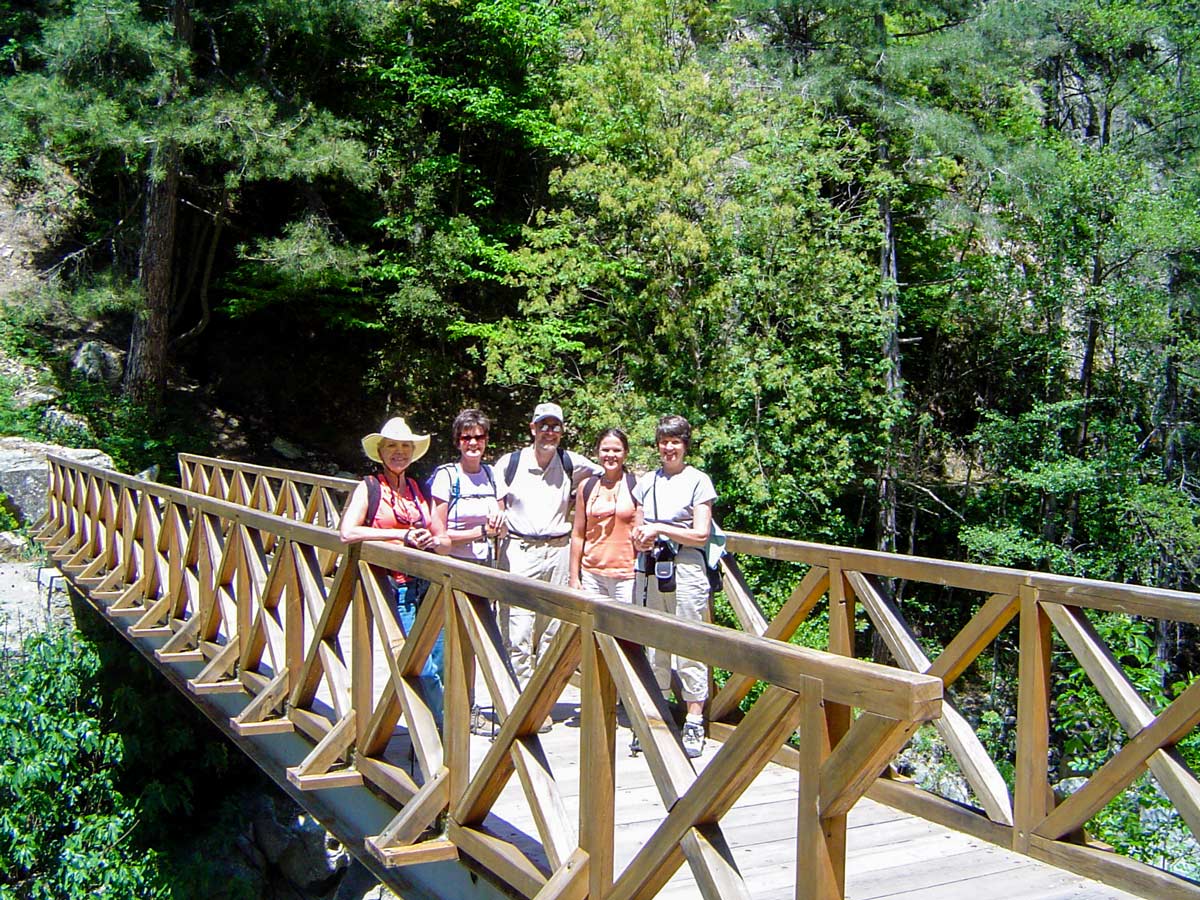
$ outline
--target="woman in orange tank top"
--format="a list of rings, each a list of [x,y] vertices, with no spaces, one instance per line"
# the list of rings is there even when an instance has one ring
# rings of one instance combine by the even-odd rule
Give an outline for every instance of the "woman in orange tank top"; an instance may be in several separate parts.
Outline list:
[[[631,603],[636,555],[632,541],[632,528],[641,522],[641,510],[634,504],[632,494],[633,476],[623,468],[629,449],[627,436],[620,428],[610,428],[601,433],[596,444],[597,458],[604,471],[601,476],[593,476],[583,483],[577,492],[569,562],[570,586],[599,594],[604,597]]]

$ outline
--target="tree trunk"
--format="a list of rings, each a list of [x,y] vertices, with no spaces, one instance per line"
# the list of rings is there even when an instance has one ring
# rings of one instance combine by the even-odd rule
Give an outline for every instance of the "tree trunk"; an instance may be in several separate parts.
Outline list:
[[[899,338],[899,287],[896,240],[890,198],[884,194],[879,200],[879,212],[884,231],[880,251],[880,300],[885,332],[881,350],[886,363],[885,389],[894,409],[898,410],[903,400],[903,388],[901,380]],[[877,488],[877,549],[892,553],[897,549],[898,527],[898,500],[896,488],[896,458],[899,429],[895,417],[886,437],[887,445],[878,471]],[[882,167],[890,167],[890,157],[886,134],[880,122],[881,131],[876,155]],[[885,19],[877,13],[874,24],[881,54],[885,51],[888,39]]]
[[[179,183],[179,150],[170,140],[163,140],[152,150],[146,192],[146,202],[139,258],[139,280],[144,302],[132,327],[124,389],[126,396],[145,407],[153,414],[159,410],[165,389],[168,357],[169,324],[175,299],[173,258],[175,249]],[[193,25],[189,0],[173,0],[172,15],[175,41],[190,46]],[[185,73],[176,72],[166,95],[160,98],[159,105],[165,106],[172,102]]]
[[[886,363],[885,390],[894,407],[898,408],[903,400],[903,392],[899,346],[899,303],[895,236],[889,199],[885,197],[878,202],[884,229],[884,238],[881,250],[881,309],[883,314],[885,333],[881,350]],[[887,444],[878,475],[878,489],[877,548],[882,551],[894,552],[897,548],[898,520],[896,481],[896,445],[899,435],[898,424],[892,424],[886,437]],[[886,161],[887,149],[881,146],[880,155]]]
[[[125,395],[154,413],[160,408],[166,382],[169,322],[174,301],[173,268],[178,192],[178,153],[172,145],[157,147],[152,155],[140,254],[139,279],[143,296],[143,306],[135,319],[130,339],[129,360],[125,378]],[[154,177],[156,168],[161,172],[161,177]]]

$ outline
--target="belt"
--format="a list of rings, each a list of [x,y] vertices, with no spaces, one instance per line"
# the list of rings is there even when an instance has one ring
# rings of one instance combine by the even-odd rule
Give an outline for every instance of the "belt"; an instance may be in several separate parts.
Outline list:
[[[554,535],[527,535],[510,529],[508,534],[519,538],[528,543],[547,543],[567,538],[570,536],[570,532]]]

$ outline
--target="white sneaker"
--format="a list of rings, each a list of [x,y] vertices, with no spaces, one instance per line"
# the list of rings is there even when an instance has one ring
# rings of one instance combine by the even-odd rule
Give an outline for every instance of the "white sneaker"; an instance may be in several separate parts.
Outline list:
[[[705,743],[703,725],[695,722],[685,722],[682,731],[682,744],[687,758],[696,758],[701,756]]]

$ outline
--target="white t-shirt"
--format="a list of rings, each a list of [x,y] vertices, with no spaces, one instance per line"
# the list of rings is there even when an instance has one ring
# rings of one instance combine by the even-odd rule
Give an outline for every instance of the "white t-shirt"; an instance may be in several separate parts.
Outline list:
[[[635,502],[642,508],[644,521],[664,523],[689,528],[694,525],[694,510],[697,505],[717,500],[717,493],[708,475],[687,464],[682,471],[670,477],[661,469],[644,474],[634,488],[633,495]]]
[[[576,488],[592,474],[600,474],[603,470],[585,456],[565,450],[573,465],[572,477],[568,479],[556,451],[544,470],[538,465],[534,447],[512,452],[520,455],[511,483],[507,482],[506,473],[512,453],[499,458],[493,470],[497,478],[497,495],[506,501],[506,516],[510,533],[518,537],[537,538],[559,538],[570,534],[573,525],[569,512]]]
[[[498,513],[496,474],[494,470],[489,474],[489,466],[483,465],[477,473],[466,473],[457,462],[438,467],[430,484],[430,493],[435,502],[447,502],[447,527],[454,530],[475,528],[484,524],[489,516]],[[453,542],[450,555],[459,558],[475,560],[487,560],[489,556],[488,542],[484,540]]]

